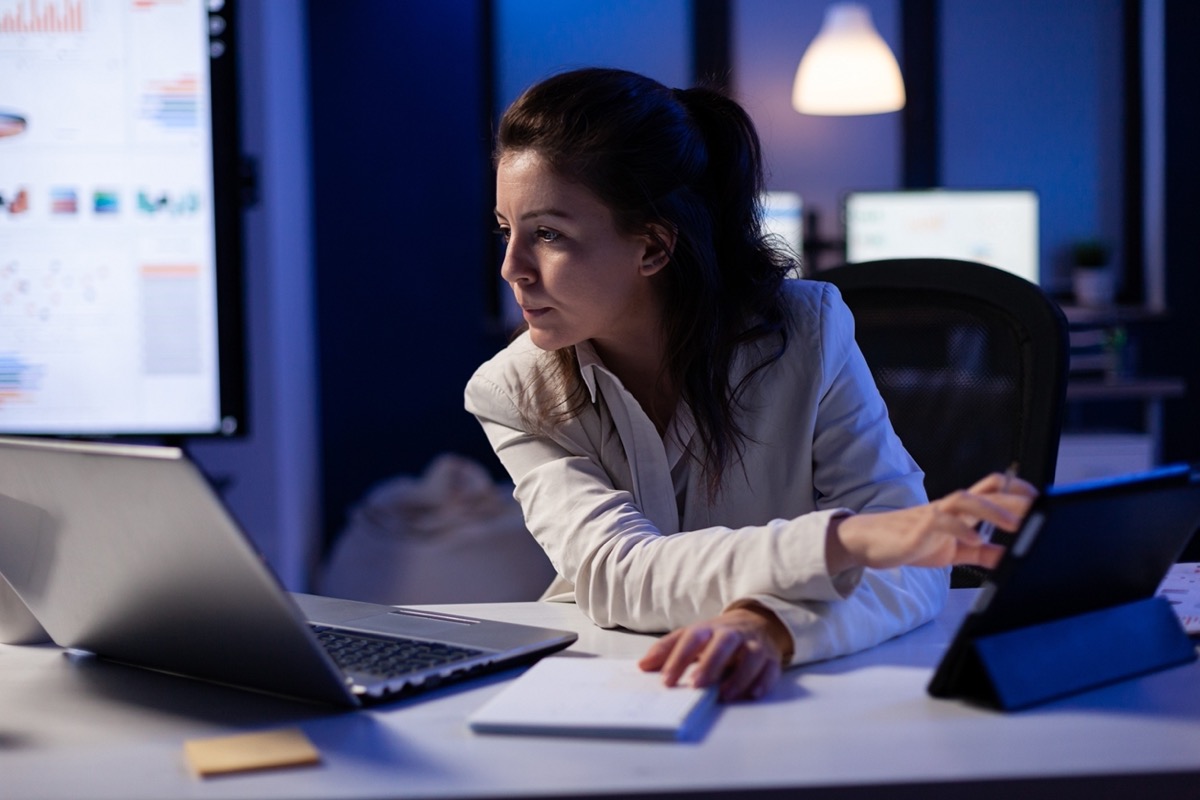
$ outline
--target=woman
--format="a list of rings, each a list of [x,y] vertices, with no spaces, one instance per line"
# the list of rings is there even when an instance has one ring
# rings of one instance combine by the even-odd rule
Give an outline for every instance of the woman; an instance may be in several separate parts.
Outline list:
[[[1012,531],[1035,492],[1027,483],[988,476],[969,489],[927,504],[920,470],[901,446],[854,339],[852,317],[832,285],[784,278],[793,262],[763,238],[758,200],[763,184],[759,142],[751,121],[737,103],[707,89],[671,90],[643,76],[618,70],[586,69],[555,76],[527,90],[503,115],[496,142],[497,222],[507,247],[501,271],[523,312],[526,330],[471,377],[465,399],[512,478],[529,528],[559,573],[544,599],[574,600],[599,625],[665,633],[640,662],[673,686],[690,666],[693,686],[719,684],[722,700],[760,698],[776,682],[783,666],[855,652],[908,630],[935,616],[947,596],[949,564],[994,564],[1001,551],[974,532],[980,519]]]

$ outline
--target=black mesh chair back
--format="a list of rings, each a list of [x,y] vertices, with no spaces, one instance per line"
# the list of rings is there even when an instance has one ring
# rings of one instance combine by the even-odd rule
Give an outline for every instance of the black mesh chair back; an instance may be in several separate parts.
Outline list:
[[[1039,286],[999,269],[969,261],[924,258],[887,260],[843,265],[816,273],[815,278],[836,284],[855,318],[856,337],[887,405],[894,428],[925,474],[928,497],[935,499],[1017,462],[1019,476],[1041,488],[1053,482],[1064,409],[1069,356],[1067,322],[1060,308]],[[956,570],[956,585],[978,584]]]

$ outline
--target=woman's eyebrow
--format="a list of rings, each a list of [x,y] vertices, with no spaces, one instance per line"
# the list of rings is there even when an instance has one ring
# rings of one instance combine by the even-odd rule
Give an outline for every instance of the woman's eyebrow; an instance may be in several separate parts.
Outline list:
[[[550,207],[535,209],[522,214],[519,218],[525,220],[543,216],[554,217],[565,219],[573,219],[574,215],[566,211]],[[494,213],[498,218],[504,218],[499,210],[495,208]]]

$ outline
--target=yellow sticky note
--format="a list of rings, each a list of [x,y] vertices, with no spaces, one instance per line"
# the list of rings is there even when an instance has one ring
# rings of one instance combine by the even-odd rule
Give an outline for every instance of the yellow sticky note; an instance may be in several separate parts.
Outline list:
[[[185,758],[192,770],[202,777],[243,771],[317,764],[320,760],[320,754],[300,729],[282,729],[270,731],[186,741],[184,745]]]

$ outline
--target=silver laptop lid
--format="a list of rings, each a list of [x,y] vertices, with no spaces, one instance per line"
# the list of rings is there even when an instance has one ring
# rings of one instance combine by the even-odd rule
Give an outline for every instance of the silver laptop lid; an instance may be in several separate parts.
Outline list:
[[[5,579],[0,574],[0,643],[9,644],[25,644],[42,643],[50,641],[49,635]]]
[[[341,674],[316,645],[300,613],[196,470],[178,449],[0,438],[0,571],[57,644],[149,668],[332,703],[354,702]]]

